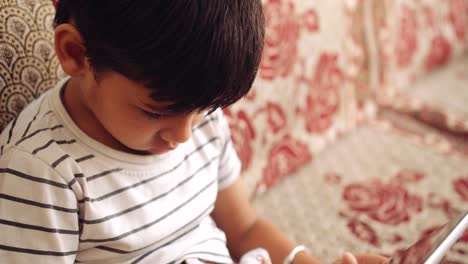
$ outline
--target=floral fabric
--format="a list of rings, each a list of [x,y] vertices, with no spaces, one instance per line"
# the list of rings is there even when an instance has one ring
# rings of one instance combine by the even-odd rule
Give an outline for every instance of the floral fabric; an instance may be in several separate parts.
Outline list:
[[[264,52],[257,79],[249,96],[226,111],[232,130],[233,140],[243,163],[243,172],[250,190],[265,190],[296,171],[306,164],[339,134],[353,127],[355,109],[354,88],[345,75],[345,65],[343,47],[346,30],[338,25],[344,25],[344,2],[338,1],[264,0],[264,9],[266,20],[266,36]]]
[[[339,258],[341,252],[349,251],[359,253],[366,252],[390,256],[416,242],[468,208],[468,156],[462,154],[449,142],[439,135],[425,132],[416,133],[397,129],[385,123],[373,122],[361,126],[341,138],[316,157],[315,162],[309,164],[295,175],[256,199],[255,204],[259,214],[270,219],[298,243],[307,245],[315,255],[325,263],[330,263]],[[468,263],[468,230],[454,247],[450,249],[443,263]]]
[[[468,68],[468,60],[462,59],[468,55],[468,0],[449,0],[445,1],[435,0],[362,0],[360,1],[347,1],[348,19],[350,26],[348,42],[348,57],[353,69],[350,77],[359,89],[360,94],[375,96],[379,103],[416,115],[426,121],[453,131],[464,133],[468,132],[467,120],[468,105],[460,106],[457,102],[464,98],[466,82],[460,76],[459,71],[446,74],[454,68]]]

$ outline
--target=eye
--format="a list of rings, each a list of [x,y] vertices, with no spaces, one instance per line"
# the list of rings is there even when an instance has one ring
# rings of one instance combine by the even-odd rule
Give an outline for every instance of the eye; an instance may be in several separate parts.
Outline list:
[[[145,111],[146,110],[142,110],[143,114],[148,118],[153,120],[157,120],[161,119],[163,115],[157,113]]]

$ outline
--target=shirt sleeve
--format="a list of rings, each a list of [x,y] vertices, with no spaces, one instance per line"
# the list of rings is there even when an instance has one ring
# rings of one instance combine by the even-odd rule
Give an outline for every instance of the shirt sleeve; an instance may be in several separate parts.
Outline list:
[[[11,148],[0,159],[0,262],[5,263],[63,264],[75,262],[79,241],[78,203],[75,195],[68,184],[53,168],[29,153],[17,148]]]
[[[218,131],[221,133],[220,136],[222,144],[219,169],[218,180],[218,187],[220,191],[228,187],[236,181],[240,177],[241,167],[241,162],[235,149],[233,143],[231,139],[231,135],[229,126],[227,121],[221,109],[216,110],[216,115],[218,126]]]

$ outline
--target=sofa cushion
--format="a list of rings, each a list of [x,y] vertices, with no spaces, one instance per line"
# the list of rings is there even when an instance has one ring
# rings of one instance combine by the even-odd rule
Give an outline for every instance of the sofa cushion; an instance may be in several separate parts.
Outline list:
[[[384,84],[394,87],[406,87],[440,67],[445,65],[458,57],[468,49],[468,0],[449,0],[445,1],[427,0],[388,0],[382,1],[368,0],[373,2],[373,7],[368,9],[373,12],[374,26],[375,32],[368,37],[375,37],[380,52],[379,57],[376,59],[382,68],[381,73],[381,78]]]
[[[375,96],[380,102],[417,115],[434,124],[459,132],[468,132],[466,114],[468,110],[468,105],[462,106],[464,89],[460,78],[457,73],[452,74],[455,68],[468,67],[467,60],[462,58],[468,54],[468,0],[458,0],[439,1],[431,0],[384,0],[366,0],[364,1],[349,1],[355,5],[348,5],[353,30],[349,32],[349,38],[352,42],[353,52],[349,53],[351,60],[355,62],[356,69],[351,77],[365,94]]]
[[[53,30],[52,23],[55,12],[52,0],[8,0],[0,3],[0,116],[0,131],[30,102],[55,84],[60,71],[58,60],[55,55]]]
[[[421,132],[415,133],[396,129],[386,123],[376,122],[361,126],[338,140],[316,157],[315,161],[267,192],[255,199],[255,205],[259,214],[269,219],[299,243],[305,244],[325,263],[332,263],[343,251],[389,255],[414,243],[422,236],[468,208],[468,157],[456,151],[453,145],[438,134]],[[445,263],[465,263],[468,258],[468,229],[464,236],[450,251],[449,256]]]
[[[264,53],[258,76],[251,92],[246,98],[226,111],[231,127],[235,145],[243,163],[243,172],[250,190],[265,190],[306,164],[339,134],[353,127],[355,110],[354,87],[346,78],[343,51],[343,43],[345,36],[343,1],[264,0],[264,8],[267,27]]]
[[[401,130],[405,130],[416,134],[421,133],[428,133],[439,134],[449,141],[455,150],[467,156],[468,158],[468,134],[457,134],[442,128],[438,128],[426,122],[417,119],[410,115],[402,114],[399,112],[392,109],[382,108],[379,112],[379,118],[391,123],[395,127]]]
[[[452,131],[464,134],[468,134],[468,56],[464,56],[444,67],[439,69],[403,90],[397,90],[386,96],[379,97],[381,104],[402,112],[406,112],[434,125],[441,128],[448,128]]]

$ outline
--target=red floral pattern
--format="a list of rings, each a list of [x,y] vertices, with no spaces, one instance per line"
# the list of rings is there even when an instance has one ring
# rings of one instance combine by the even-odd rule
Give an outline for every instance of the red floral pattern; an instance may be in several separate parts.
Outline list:
[[[466,132],[466,121],[465,114],[462,108],[456,107],[457,103],[451,104],[442,102],[449,102],[448,98],[456,92],[454,86],[458,85],[453,81],[443,100],[433,94],[443,94],[445,90],[438,92],[429,91],[423,95],[424,85],[418,85],[419,81],[427,81],[426,77],[433,78],[430,74],[436,69],[446,66],[459,58],[463,58],[468,50],[468,1],[461,0],[432,1],[428,0],[384,0],[380,1],[372,1],[372,8],[368,9],[370,13],[375,31],[363,33],[367,39],[375,40],[376,46],[367,46],[368,42],[364,42],[362,46],[367,56],[366,61],[370,69],[361,69],[362,73],[357,74],[364,84],[365,92],[376,96],[380,103],[399,111],[413,114],[427,122],[457,132]],[[358,27],[366,29],[367,21],[363,15]],[[438,75],[442,80],[450,68]],[[365,6],[364,1],[357,1],[359,7]],[[439,117],[446,117],[441,123]],[[426,90],[432,90],[435,85]]]
[[[440,229],[440,226],[429,228],[423,231],[418,239],[411,239],[411,241],[397,233],[389,232],[391,233],[384,232],[381,236],[375,231],[376,226],[372,225],[372,222],[365,221],[359,214],[363,214],[380,223],[394,226],[395,230],[399,230],[401,224],[408,222],[413,218],[412,214],[421,212],[423,207],[423,198],[409,193],[403,186],[410,183],[418,183],[426,180],[426,175],[417,170],[403,169],[392,178],[387,185],[378,180],[369,182],[349,184],[343,188],[343,199],[354,213],[339,211],[340,216],[348,219],[347,227],[356,238],[378,248],[383,244],[388,244],[401,245],[402,242],[420,241],[408,250],[406,248],[398,250],[393,254],[407,261],[420,259],[421,255],[425,249],[430,250],[428,237],[435,232]],[[457,209],[453,204],[454,201],[449,201],[439,194],[429,193],[428,200],[429,210],[441,210],[447,214],[447,220],[458,216],[463,210]],[[468,251],[464,249],[467,247],[462,244],[468,244],[468,229],[452,249],[449,257],[468,255]],[[459,187],[468,195],[468,177],[454,181],[454,185]],[[441,263],[457,263],[450,259],[446,259]],[[409,263],[419,263],[417,260]],[[323,179],[328,180],[328,176]]]
[[[423,240],[427,239],[432,236],[437,232],[444,226],[442,225],[438,226],[435,226],[427,229],[422,232],[419,239],[417,240]],[[468,244],[468,230],[466,230],[459,240],[458,240],[456,245],[461,244]],[[464,250],[456,250],[456,246],[455,246],[451,248],[452,251],[456,251],[456,254],[463,255],[467,255],[468,251]],[[446,260],[441,263],[459,263],[448,260]],[[458,215],[455,217],[459,217],[459,213]],[[464,245],[463,248],[465,247]]]
[[[417,34],[418,27],[415,10],[411,9],[405,5],[401,5],[401,13],[398,38],[396,44],[395,50],[397,58],[397,65],[402,68],[410,64],[415,53],[418,47],[418,43]]]
[[[312,9],[309,9],[302,17],[302,25],[310,32],[314,32],[318,31],[320,26],[319,17],[316,11]]]
[[[426,59],[425,66],[427,72],[431,71],[436,68],[447,63],[451,57],[452,51],[452,47],[448,40],[441,34],[439,34],[433,38],[430,49],[429,54]]]
[[[297,44],[299,39],[300,29],[300,22],[296,15],[293,2],[288,0],[268,0],[264,5],[264,10],[266,22],[266,27],[265,44],[263,56],[260,66],[260,77],[271,80],[281,76],[287,76],[292,70],[297,58]]]
[[[344,190],[343,197],[350,208],[354,211],[367,214],[372,219],[384,224],[393,225],[397,225],[409,221],[412,213],[417,213],[422,211],[422,198],[415,195],[412,195],[400,185],[394,184],[384,184],[379,181],[374,181],[374,182],[359,184],[352,184],[347,186]]]
[[[263,172],[263,183],[268,187],[270,187],[280,180],[283,176],[289,175],[297,171],[301,167],[312,159],[312,155],[309,150],[306,144],[298,140],[293,138],[289,135],[287,135],[272,147],[269,153],[268,159],[268,163]]]
[[[236,114],[232,113],[230,109],[225,109],[225,113],[230,122],[231,137],[236,150],[242,163],[242,171],[246,171],[251,165],[253,157],[253,148],[252,143],[256,136],[254,128],[249,118],[245,112],[241,110]]]
[[[286,127],[287,119],[286,113],[284,111],[280,105],[276,103],[269,102],[266,107],[266,108],[268,115],[268,123],[273,133],[277,133],[281,130]]]
[[[468,2],[465,0],[448,0],[450,10],[448,18],[455,32],[457,39],[462,42],[465,40],[466,33],[468,22]]]
[[[461,242],[467,244],[468,244],[468,231],[467,229],[459,240],[459,242]]]
[[[302,77],[309,87],[308,95],[306,97],[306,108],[299,111],[305,116],[305,124],[306,130],[310,133],[322,133],[332,125],[332,118],[338,109],[339,99],[339,89],[344,81],[344,76],[342,71],[338,66],[337,62],[338,58],[338,54],[328,54],[326,53],[321,55],[317,64],[315,73],[312,78]]]
[[[467,201],[468,203],[468,176],[464,178],[461,178],[453,182],[453,185],[455,190],[459,195],[463,201]]]
[[[436,25],[436,17],[434,13],[432,8],[429,6],[425,5],[424,7],[423,5],[423,10],[425,18],[425,26],[432,28],[434,28]]]
[[[441,195],[436,193],[435,193],[430,192],[428,198],[428,206],[432,208],[442,210],[443,212],[449,219],[457,216],[462,212],[456,208],[452,205],[451,201],[445,198],[441,197]]]
[[[431,240],[427,239],[423,239],[421,240],[420,240],[409,248],[400,250],[399,250],[394,254],[398,257],[394,257],[394,258],[398,258],[398,262],[397,263],[407,264],[414,263],[424,263],[426,258],[427,254],[429,254],[432,248]]]
[[[370,225],[364,222],[360,221],[356,219],[350,219],[347,225],[350,231],[359,239],[377,247],[380,245],[380,242],[376,232],[374,230]]]
[[[352,89],[352,85],[344,76],[338,65],[344,62],[342,46],[337,44],[344,41],[344,28],[334,26],[342,22],[344,16],[339,9],[344,5],[339,2],[331,4],[338,9],[331,8],[330,3],[293,0],[263,0],[266,22],[265,45],[257,79],[255,81],[252,90],[245,99],[233,105],[226,114],[232,130],[234,144],[243,164],[243,174],[247,176],[246,182],[248,190],[254,196],[256,190],[265,191],[281,179],[290,175],[296,170],[309,162],[312,158],[312,154],[321,151],[340,132],[352,127],[355,121],[352,109],[355,105],[352,96],[344,97],[342,86]],[[349,116],[338,115],[338,109],[351,109]],[[338,40],[330,45],[330,39]],[[353,95],[353,91],[346,91],[347,94]],[[336,29],[342,32],[337,34]]]
[[[380,29],[381,33],[389,31],[393,32],[392,27],[396,27],[396,35],[391,39],[383,37],[381,39],[383,46],[389,45],[394,45],[394,54],[386,54],[385,56],[391,57],[396,56],[396,66],[401,70],[394,73],[401,74],[402,69],[408,71],[406,76],[410,82],[416,80],[416,77],[420,77],[419,69],[422,56],[425,58],[423,67],[428,72],[448,62],[451,58],[452,54],[460,52],[468,47],[464,42],[468,23],[468,3],[464,0],[449,0],[444,3],[444,6],[438,6],[434,3],[410,1],[398,0],[390,3],[399,11],[387,16],[387,24]],[[450,27],[453,28],[454,34],[460,43],[456,43],[446,29]],[[398,16],[398,24],[393,23],[394,17]],[[445,6],[449,10],[443,14],[440,10],[444,10]],[[385,68],[388,62],[384,61],[381,62]]]
[[[262,60],[260,64],[260,69],[259,76],[266,80],[273,80],[279,77],[286,77],[292,72],[298,60],[298,45],[302,29],[306,29],[308,33],[318,32],[320,24],[317,12],[313,9],[308,9],[301,15],[296,12],[294,1],[290,0],[267,0],[264,5],[264,9],[266,24],[265,45]]]

